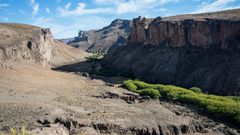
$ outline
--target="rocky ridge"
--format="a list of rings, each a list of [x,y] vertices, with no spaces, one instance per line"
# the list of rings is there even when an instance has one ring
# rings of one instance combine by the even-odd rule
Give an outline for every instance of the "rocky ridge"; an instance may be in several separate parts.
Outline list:
[[[240,88],[239,77],[240,71],[238,67],[240,61],[239,57],[240,47],[239,49],[240,39],[240,10],[238,9],[233,10],[211,13],[191,15],[181,15],[177,16],[151,19],[143,18],[137,18],[133,20],[133,26],[129,41],[129,45],[121,47],[115,50],[109,52],[105,59],[105,66],[111,66],[119,70],[132,73],[141,78],[147,81],[155,83],[174,84],[186,87],[198,86],[199,87],[206,91],[217,94],[232,95],[240,95]]]
[[[89,52],[105,52],[109,50],[110,48],[114,48],[125,44],[128,36],[129,36],[131,30],[132,22],[129,20],[115,19],[117,20],[112,21],[110,25],[101,29],[97,30],[85,31],[79,31],[78,37],[75,37],[74,40],[68,42],[69,45],[76,47]]]
[[[0,64],[3,68],[10,64],[14,64],[16,62],[21,62],[25,61],[32,62],[43,65],[43,66],[48,67],[54,66],[62,63],[76,60],[79,58],[83,57],[84,52],[80,51],[81,50],[76,50],[56,40],[54,40],[51,32],[49,29],[41,28],[29,25],[20,24],[0,23]]]

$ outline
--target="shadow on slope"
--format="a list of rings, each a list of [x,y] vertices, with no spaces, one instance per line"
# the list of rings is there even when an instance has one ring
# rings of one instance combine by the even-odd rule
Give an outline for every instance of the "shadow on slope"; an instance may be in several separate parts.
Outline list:
[[[76,63],[60,66],[61,67],[52,68],[52,70],[57,71],[65,72],[74,73],[78,75],[88,77],[92,79],[100,79],[105,82],[107,83],[118,84],[122,84],[123,81],[130,78],[134,80],[134,76],[130,74],[124,73],[119,72],[113,69],[101,67],[100,63],[102,62],[100,61],[83,61],[81,62]]]

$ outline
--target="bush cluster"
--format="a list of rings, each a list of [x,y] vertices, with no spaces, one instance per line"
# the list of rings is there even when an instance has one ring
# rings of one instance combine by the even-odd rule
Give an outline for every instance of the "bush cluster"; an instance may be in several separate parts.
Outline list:
[[[104,56],[106,54],[102,53],[93,53],[93,54],[87,57],[85,57],[86,59],[86,61],[93,62],[93,61],[97,61],[101,60]]]
[[[226,97],[222,96],[210,95],[202,93],[200,88],[195,87],[188,89],[183,88],[172,85],[150,84],[137,80],[126,80],[128,81],[124,81],[123,86],[127,89],[133,92],[139,93],[141,95],[147,95],[153,98],[160,98],[173,101],[177,101],[182,103],[191,104],[199,108],[201,108],[208,113],[216,117],[226,120],[230,121],[234,124],[240,124],[240,102],[239,97]]]
[[[142,96],[150,96],[152,98],[157,98],[161,97],[161,95],[159,91],[155,89],[149,88],[145,88],[147,89],[143,89],[139,91],[139,94]]]

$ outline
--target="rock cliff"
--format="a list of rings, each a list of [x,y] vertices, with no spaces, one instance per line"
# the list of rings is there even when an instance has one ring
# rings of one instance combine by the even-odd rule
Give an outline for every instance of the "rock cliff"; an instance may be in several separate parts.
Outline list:
[[[0,66],[2,67],[19,62],[32,62],[43,65],[43,66],[48,67],[54,66],[62,63],[71,61],[80,58],[83,53],[79,50],[73,50],[73,48],[53,39],[52,33],[49,29],[41,28],[29,25],[20,24],[0,23]]]
[[[154,19],[139,18],[133,19],[133,26],[128,45],[109,52],[105,59],[105,65],[112,66],[117,69],[132,73],[141,78],[149,82],[169,84],[174,84],[186,87],[198,86],[204,90],[212,93],[228,95],[240,95],[240,69],[238,65],[240,64],[240,15],[240,9],[211,13],[191,15],[183,15],[163,18],[159,17]]]
[[[85,51],[92,52],[105,52],[109,50],[110,48],[114,48],[125,44],[128,36],[129,36],[131,29],[132,23],[133,22],[129,20],[125,20],[117,19],[113,21],[112,22],[110,25],[99,30],[83,31],[79,31],[79,32],[78,36],[74,38],[74,40],[68,42],[70,45],[81,49]]]

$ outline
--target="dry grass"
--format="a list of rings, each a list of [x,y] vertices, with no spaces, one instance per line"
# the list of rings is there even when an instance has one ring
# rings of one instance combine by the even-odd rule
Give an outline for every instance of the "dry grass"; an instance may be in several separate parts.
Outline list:
[[[25,127],[21,127],[21,129],[13,128],[11,128],[10,133],[0,133],[0,135],[34,135],[29,132],[31,131],[26,130],[26,128]]]

